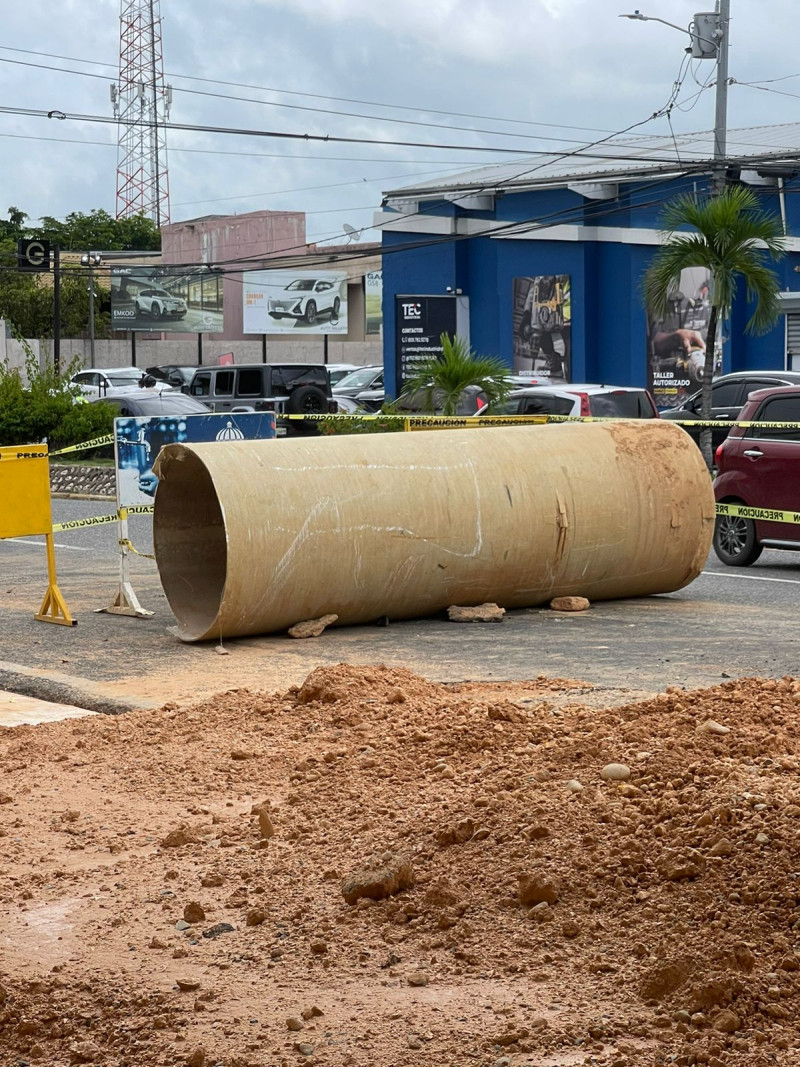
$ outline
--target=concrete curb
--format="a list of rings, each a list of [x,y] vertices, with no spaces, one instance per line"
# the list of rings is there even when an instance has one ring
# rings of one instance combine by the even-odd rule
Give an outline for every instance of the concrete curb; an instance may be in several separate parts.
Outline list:
[[[0,689],[55,703],[65,704],[104,714],[115,715],[156,706],[148,703],[140,704],[133,704],[96,694],[73,684],[35,673],[21,665],[7,664],[0,668]]]
[[[116,497],[107,495],[74,493],[66,492],[51,492],[51,497],[55,499],[67,499],[93,501],[108,503],[113,503]]]

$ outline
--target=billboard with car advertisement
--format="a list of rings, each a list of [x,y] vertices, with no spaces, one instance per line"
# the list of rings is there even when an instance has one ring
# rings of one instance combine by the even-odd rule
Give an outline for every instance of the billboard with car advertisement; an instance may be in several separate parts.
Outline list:
[[[118,506],[131,508],[141,505],[152,505],[158,482],[152,466],[162,447],[172,443],[227,442],[242,440],[272,439],[276,437],[276,424],[274,412],[258,413],[228,413],[222,414],[140,417],[122,417],[114,420],[115,458]]]
[[[290,271],[282,269],[245,272],[243,276],[243,329],[245,333],[260,334],[291,334],[295,336],[320,336],[326,334],[344,334],[348,333],[347,276],[346,272],[303,270]]]
[[[154,267],[133,265],[111,267],[111,330],[183,333],[223,333],[223,278],[221,273],[205,266],[173,268],[165,265]]]
[[[571,381],[571,304],[569,275],[549,275],[513,278],[513,365],[515,373],[531,373],[555,383],[567,383]]]
[[[365,335],[370,336],[382,336],[382,298],[383,294],[382,275],[382,270],[367,272],[364,277],[365,303]]]
[[[661,320],[650,317],[648,324],[648,372],[647,385],[659,409],[666,410],[680,406],[688,396],[700,389],[703,379],[708,329],[711,307],[710,299],[711,277],[705,267],[693,267],[682,270],[678,287],[669,295],[667,316]],[[719,339],[716,346],[713,375],[720,373],[722,366],[722,343]]]

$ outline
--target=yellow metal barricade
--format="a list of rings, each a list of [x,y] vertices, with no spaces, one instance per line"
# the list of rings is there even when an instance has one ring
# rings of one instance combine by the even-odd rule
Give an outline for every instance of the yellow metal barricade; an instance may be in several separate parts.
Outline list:
[[[36,535],[45,535],[48,570],[48,589],[39,611],[35,616],[36,620],[71,626],[75,624],[57,584],[52,525],[48,451],[46,445],[0,446],[0,495],[3,505],[0,509],[0,538],[11,538]]]

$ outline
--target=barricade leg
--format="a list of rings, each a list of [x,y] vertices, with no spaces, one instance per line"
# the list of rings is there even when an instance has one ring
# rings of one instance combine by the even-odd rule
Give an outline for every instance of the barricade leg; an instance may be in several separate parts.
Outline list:
[[[39,621],[71,626],[77,625],[77,620],[73,619],[70,612],[57,584],[56,575],[54,543],[52,532],[45,535],[46,541],[48,572],[48,589],[39,611],[34,617]]]
[[[129,545],[127,513],[126,509],[119,509],[118,538],[120,557],[120,581],[117,593],[109,606],[99,610],[107,613],[137,617],[150,617],[155,613],[142,607],[134,590],[131,583],[128,563]]]

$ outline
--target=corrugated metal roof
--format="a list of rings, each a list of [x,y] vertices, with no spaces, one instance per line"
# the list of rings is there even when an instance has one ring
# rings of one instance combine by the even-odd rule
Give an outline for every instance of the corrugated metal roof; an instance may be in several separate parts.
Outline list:
[[[527,155],[515,160],[478,168],[411,186],[402,187],[385,193],[386,200],[431,197],[438,193],[447,194],[455,191],[490,192],[503,189],[522,189],[545,185],[567,185],[575,182],[635,180],[650,174],[670,174],[692,168],[707,169],[713,156],[714,140],[713,130],[693,133],[642,137],[620,138],[577,149],[569,153]],[[748,160],[798,160],[800,156],[800,122],[729,130],[727,136],[727,158],[732,162],[746,164]]]

